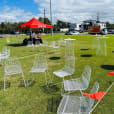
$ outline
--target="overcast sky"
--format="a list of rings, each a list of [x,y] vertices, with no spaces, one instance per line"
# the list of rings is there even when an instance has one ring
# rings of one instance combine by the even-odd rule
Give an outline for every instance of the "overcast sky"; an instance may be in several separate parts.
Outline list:
[[[52,2],[52,10],[53,24],[59,19],[67,22],[78,23],[80,23],[85,20],[90,19],[96,19],[97,15],[98,12],[99,14],[100,20],[105,22],[108,21],[112,23],[114,23],[114,0],[51,0]],[[46,15],[49,19],[50,18],[49,14],[50,8],[50,0],[17,0],[19,1],[13,0],[0,0],[0,8],[1,6],[0,13],[0,22],[9,21],[13,22],[16,21],[27,21],[33,17],[36,17],[43,16],[43,11],[45,7],[46,10]]]

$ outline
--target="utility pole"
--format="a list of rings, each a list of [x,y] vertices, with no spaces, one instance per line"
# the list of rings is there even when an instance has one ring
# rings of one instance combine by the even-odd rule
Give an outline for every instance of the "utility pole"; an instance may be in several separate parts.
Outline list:
[[[51,26],[52,24],[52,5],[51,7],[52,3],[51,5],[51,0],[50,1],[50,14]],[[51,28],[51,34],[53,37],[53,28]]]
[[[45,13],[46,11],[44,7],[44,9],[44,24],[45,22]]]
[[[100,15],[98,11],[97,14],[97,22],[100,22]]]
[[[44,7],[44,18],[43,22],[45,23],[45,13],[46,11]],[[43,32],[45,32],[45,28],[43,28]]]

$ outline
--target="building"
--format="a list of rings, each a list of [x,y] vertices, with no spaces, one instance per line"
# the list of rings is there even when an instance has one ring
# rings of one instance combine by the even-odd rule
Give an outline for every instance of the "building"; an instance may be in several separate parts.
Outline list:
[[[98,22],[95,20],[86,20],[85,22],[84,20],[81,26],[81,30],[84,30],[82,31],[87,32],[89,27],[92,26],[100,26],[100,28],[101,30],[106,28],[106,23],[102,22]]]
[[[81,24],[72,23],[71,25],[70,23],[70,27],[69,30],[72,31],[79,31],[81,28]]]
[[[69,31],[69,28],[62,28],[61,27],[60,32],[65,32]]]

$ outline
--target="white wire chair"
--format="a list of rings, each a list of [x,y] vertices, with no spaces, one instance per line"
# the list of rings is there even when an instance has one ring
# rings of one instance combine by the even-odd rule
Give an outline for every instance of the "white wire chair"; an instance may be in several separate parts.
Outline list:
[[[65,64],[63,68],[59,70],[53,72],[53,74],[57,76],[57,77],[64,78],[65,76],[69,76],[73,74],[75,70],[75,57],[73,56],[68,56],[70,57],[66,57],[65,60]]]
[[[55,41],[52,41],[51,45],[48,47],[56,48],[60,48],[60,41],[58,41],[58,45],[57,46]]]
[[[0,52],[0,57],[1,59],[5,59],[9,58],[10,54],[10,49],[6,49],[8,48],[5,46],[4,46],[1,53]]]
[[[64,46],[65,42],[62,37],[61,37],[59,41],[60,42],[60,46]]]
[[[65,39],[65,56],[74,56],[74,52],[75,42],[74,44],[75,40],[76,39],[72,39],[68,38],[69,39]]]
[[[40,41],[38,40],[36,40],[34,46],[36,47],[40,45]]]
[[[95,38],[92,38],[92,49],[96,49],[97,47],[97,38],[93,37]]]
[[[9,36],[7,36],[6,41],[8,44],[10,41],[10,40]]]
[[[27,46],[29,47],[34,46],[33,41],[28,41]]]
[[[48,69],[46,57],[43,55],[36,55],[35,57],[33,66],[31,70],[30,69],[30,73],[33,73],[31,74],[36,73],[45,73],[45,78],[46,84],[47,86],[47,79],[46,70]]]
[[[73,95],[75,96],[71,95],[66,95],[68,96],[63,96],[63,97],[58,108],[57,113],[58,114],[90,114],[91,111],[95,100],[90,98],[86,96],[79,96]],[[98,91],[99,87],[99,83],[97,82],[95,82],[93,86],[93,88],[92,88],[90,93],[93,93]]]
[[[70,92],[78,90],[82,91],[80,90],[86,90],[88,88],[90,80],[91,74],[91,67],[87,65],[86,65],[83,72],[81,77],[79,78],[67,80],[63,80],[64,88],[64,90]],[[63,92],[62,90],[61,92]]]
[[[54,75],[58,77],[63,79],[64,81],[64,77],[68,76],[72,76],[75,70],[75,57],[73,56],[68,56],[70,57],[66,57],[65,60],[65,64],[63,68],[59,70],[53,72],[53,75]],[[54,76],[52,77],[51,82],[52,83]],[[58,82],[61,83],[63,82]],[[56,84],[57,84],[57,83],[56,82]],[[55,84],[54,83],[54,85],[55,85]]]
[[[96,55],[103,56],[101,55],[106,56],[107,56],[107,49],[106,38],[100,37],[102,38],[98,37],[97,40],[97,44]]]
[[[4,91],[6,87],[6,77],[9,77],[7,76],[18,74],[22,74],[22,79],[23,77],[25,88],[26,86],[26,84],[23,71],[22,70],[21,65],[18,59],[19,58],[14,57],[7,59],[5,62],[5,69],[4,82]]]

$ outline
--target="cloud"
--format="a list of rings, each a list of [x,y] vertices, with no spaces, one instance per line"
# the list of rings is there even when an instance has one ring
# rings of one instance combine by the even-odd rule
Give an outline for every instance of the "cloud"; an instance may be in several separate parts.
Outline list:
[[[114,13],[114,8],[113,3],[114,5],[114,0],[51,0],[52,2],[52,9],[53,23],[54,23],[59,19],[65,21],[71,22],[78,23],[82,22],[83,20],[90,19],[96,19],[97,15],[97,12],[99,12],[101,22],[102,21],[108,21],[113,22],[114,16],[113,11]],[[49,14],[50,0],[34,0],[35,3],[39,4],[39,9],[41,12],[40,16],[41,14],[43,17],[43,12],[42,12],[45,7],[47,11],[46,12],[47,14],[45,15],[49,18],[50,17]]]
[[[33,17],[36,17],[30,12],[26,12],[22,9],[16,8],[17,7],[12,7],[4,6],[4,7],[0,12],[0,22],[9,21],[9,22],[13,22],[26,21]]]

